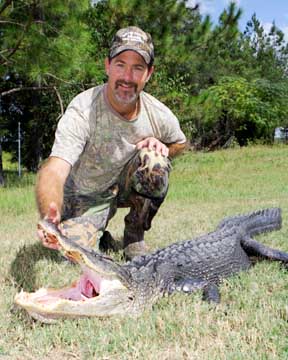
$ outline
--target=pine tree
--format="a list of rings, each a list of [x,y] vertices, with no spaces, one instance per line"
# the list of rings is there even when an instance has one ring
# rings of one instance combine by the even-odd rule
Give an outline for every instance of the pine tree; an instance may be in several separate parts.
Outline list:
[[[62,112],[69,97],[85,87],[85,82],[90,80],[96,70],[90,55],[90,33],[84,21],[84,15],[90,6],[89,0],[52,0],[48,2],[41,0],[26,0],[10,1],[6,0],[0,7],[2,30],[0,39],[1,51],[0,65],[1,85],[0,103],[1,109],[0,127],[6,131],[5,122],[9,118],[9,131],[13,133],[16,128],[15,114],[9,117],[9,109],[17,107],[22,114],[20,121],[24,123],[22,127],[25,134],[23,148],[23,159],[30,170],[36,170],[41,159],[47,155],[43,141],[46,137],[50,137],[55,127],[55,123]]]

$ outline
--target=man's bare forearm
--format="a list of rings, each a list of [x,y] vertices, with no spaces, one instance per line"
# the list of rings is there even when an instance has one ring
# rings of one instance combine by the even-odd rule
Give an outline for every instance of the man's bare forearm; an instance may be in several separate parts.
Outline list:
[[[181,154],[184,150],[186,146],[186,143],[181,144],[175,143],[171,144],[168,144],[167,146],[169,149],[169,157],[173,158],[174,157]]]
[[[38,173],[36,185],[36,199],[39,212],[41,217],[45,217],[48,213],[49,207],[53,202],[57,207],[60,214],[63,202],[63,188],[65,181],[70,169],[68,165],[68,168],[64,163],[64,169],[59,165],[59,161],[56,159],[50,158],[41,168]]]
[[[42,219],[46,215],[47,215],[51,202],[54,202],[59,210],[62,208],[63,200],[63,187],[61,181],[55,176],[54,172],[50,170],[47,166],[44,165],[39,172],[37,177],[36,190],[36,199],[38,207],[39,212]]]

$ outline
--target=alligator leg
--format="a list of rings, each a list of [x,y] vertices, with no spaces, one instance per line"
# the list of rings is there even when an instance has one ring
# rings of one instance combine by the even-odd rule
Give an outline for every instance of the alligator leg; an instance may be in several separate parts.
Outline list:
[[[279,250],[273,249],[264,245],[249,237],[246,237],[241,240],[241,244],[247,255],[260,257],[271,260],[280,261],[288,265],[288,253],[283,252]]]
[[[177,280],[173,285],[169,287],[169,289],[168,293],[170,294],[176,291],[181,292],[188,294],[194,293],[195,291],[202,290],[203,292],[203,300],[214,303],[220,303],[220,295],[218,287],[215,283],[209,282],[205,280],[189,278],[185,278],[183,279]]]
[[[210,303],[220,303],[220,295],[218,286],[214,283],[209,283],[208,285],[204,287],[203,292],[203,300],[207,301]]]

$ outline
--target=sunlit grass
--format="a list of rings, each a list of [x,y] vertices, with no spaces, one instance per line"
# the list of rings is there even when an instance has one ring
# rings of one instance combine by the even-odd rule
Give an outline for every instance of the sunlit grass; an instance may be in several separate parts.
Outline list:
[[[94,318],[62,321],[52,326],[43,325],[30,319],[25,313],[14,307],[13,298],[20,288],[32,290],[42,286],[63,286],[73,280],[79,272],[79,268],[62,261],[57,253],[43,248],[38,242],[36,235],[37,216],[33,192],[34,176],[29,175],[32,182],[12,185],[0,190],[0,237],[1,245],[0,262],[1,270],[0,325],[1,329],[0,348],[0,357],[11,359],[159,359],[204,359],[288,359],[287,326],[288,316],[287,293],[288,289],[287,272],[277,264],[266,261],[259,263],[248,272],[226,280],[221,287],[221,304],[215,307],[203,302],[200,293],[190,297],[180,294],[163,299],[137,319],[116,317],[105,319]],[[288,205],[287,187],[288,181],[287,146],[267,147],[258,146],[212,153],[187,153],[174,161],[170,181],[169,195],[153,222],[152,228],[146,235],[146,242],[153,250],[178,240],[189,239],[212,230],[223,217],[273,206],[280,206],[283,211],[283,227],[280,231],[258,236],[263,243],[288,251],[287,233]],[[128,211],[120,209],[109,225],[109,230],[117,237],[121,237],[123,230],[123,216]]]
[[[26,214],[31,211],[31,206],[34,211],[34,192],[33,192],[35,181],[35,174],[29,173],[24,169],[22,169],[21,176],[19,176],[17,167],[17,163],[13,162],[11,154],[3,151],[3,165],[5,181],[5,186],[0,189],[0,214],[6,216],[8,215],[15,216],[26,213]]]

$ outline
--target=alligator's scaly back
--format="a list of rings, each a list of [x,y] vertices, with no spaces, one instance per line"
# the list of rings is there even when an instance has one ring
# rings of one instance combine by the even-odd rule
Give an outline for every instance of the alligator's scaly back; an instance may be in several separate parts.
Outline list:
[[[126,265],[128,268],[132,268],[137,277],[141,277],[141,271],[147,271],[147,267],[154,268],[154,272],[161,273],[160,277],[161,281],[169,276],[168,282],[178,277],[188,277],[204,279],[208,281],[218,282],[220,278],[226,277],[238,271],[247,269],[251,264],[248,255],[243,248],[243,243],[249,240],[250,236],[264,232],[275,230],[281,228],[281,211],[278,207],[254,212],[244,215],[229,217],[220,222],[215,231],[191,240],[173,244],[150,255],[139,257]]]
[[[53,242],[58,241],[64,254],[80,263],[86,271],[75,287],[67,290],[51,291],[43,289],[31,294],[22,292],[15,297],[16,303],[23,307],[35,317],[44,321],[64,316],[104,316],[116,314],[133,314],[141,312],[144,308],[152,304],[161,296],[166,293],[170,294],[176,291],[191,293],[199,289],[203,290],[204,296],[207,300],[218,302],[220,298],[217,285],[220,280],[240,271],[245,270],[252,264],[248,256],[253,255],[288,263],[288,254],[265,246],[250,237],[265,232],[281,228],[281,209],[273,208],[227,218],[222,221],[214,231],[195,239],[173,244],[148,255],[138,257],[123,265],[117,264],[105,256],[76,244],[61,235],[57,229],[50,224],[43,222],[39,225],[46,234],[51,237]]]
[[[161,293],[179,291],[192,292],[200,288],[204,291],[204,297],[208,300],[219,302],[219,295],[215,287],[222,278],[226,278],[240,271],[248,269],[251,265],[250,254],[284,262],[288,262],[288,254],[267,247],[250,238],[250,236],[281,228],[281,210],[277,208],[271,208],[224,219],[218,226],[215,231],[199,237],[195,239],[173,244],[152,254],[136,258],[123,267],[128,268],[137,283],[147,283],[146,290],[149,298],[160,296],[161,294],[155,294],[155,290]]]

